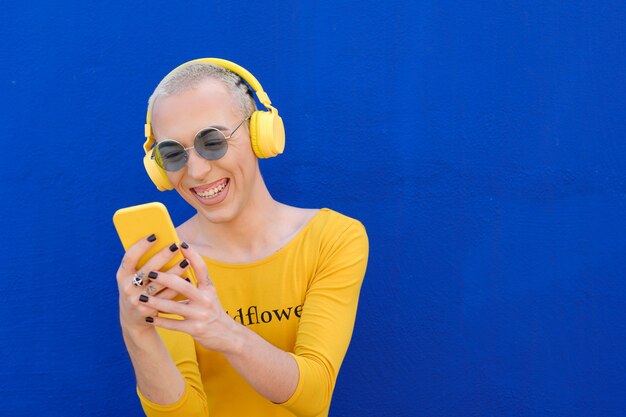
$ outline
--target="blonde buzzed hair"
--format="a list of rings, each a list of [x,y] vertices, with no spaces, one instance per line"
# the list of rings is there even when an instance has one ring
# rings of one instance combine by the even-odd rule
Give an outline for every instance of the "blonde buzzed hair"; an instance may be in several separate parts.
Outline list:
[[[203,81],[209,79],[213,79],[221,82],[225,85],[240,109],[242,117],[250,116],[257,108],[252,91],[248,85],[243,79],[236,74],[222,67],[206,62],[200,62],[183,66],[169,74],[161,80],[150,97],[148,104],[148,108],[152,107],[157,97],[164,96],[171,96],[183,93],[192,89],[199,85]]]

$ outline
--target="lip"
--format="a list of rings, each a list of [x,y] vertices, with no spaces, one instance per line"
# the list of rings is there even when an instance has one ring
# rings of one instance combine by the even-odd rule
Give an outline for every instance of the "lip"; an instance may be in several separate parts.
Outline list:
[[[202,204],[206,206],[210,206],[218,204],[222,202],[226,197],[228,193],[230,184],[230,178],[223,178],[212,183],[190,188],[191,192],[196,199]],[[205,198],[201,197],[196,193],[202,192],[220,185],[225,182],[224,188],[215,197],[209,198]]]
[[[222,178],[220,179],[215,181],[211,183],[195,187],[191,187],[192,192],[203,192],[211,188],[213,188],[219,185],[224,182],[229,182],[229,178]]]

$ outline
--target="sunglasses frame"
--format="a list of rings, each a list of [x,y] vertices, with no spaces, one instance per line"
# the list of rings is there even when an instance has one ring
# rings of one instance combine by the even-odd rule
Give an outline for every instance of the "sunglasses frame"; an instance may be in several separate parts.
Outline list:
[[[226,145],[228,145],[228,141],[234,136],[238,129],[242,126],[244,122],[250,119],[250,116],[245,118],[233,129],[229,135],[226,135],[223,131],[216,127],[212,126],[207,127],[202,129],[197,132],[194,138],[194,145],[188,147],[184,147],[182,143],[174,139],[166,139],[159,141],[155,141],[155,145],[151,154],[151,159],[155,160],[158,166],[162,169],[169,172],[176,172],[185,167],[186,163],[187,165],[189,154],[187,150],[194,149],[198,155],[202,158],[206,160],[219,160],[225,155],[227,151],[220,158],[214,159],[210,159],[206,158],[198,152],[195,148],[195,143],[202,133],[208,130],[214,130],[219,132],[224,138]],[[168,170],[164,167],[159,165],[154,153],[157,152],[158,145],[166,142],[173,142],[179,145],[185,153],[185,164],[180,168],[176,170]]]

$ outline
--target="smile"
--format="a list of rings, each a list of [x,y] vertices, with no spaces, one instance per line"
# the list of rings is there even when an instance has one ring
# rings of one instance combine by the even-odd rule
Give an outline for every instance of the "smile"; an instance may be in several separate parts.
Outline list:
[[[209,188],[200,187],[196,188],[193,188],[194,193],[199,197],[205,199],[212,199],[216,197],[225,189],[228,184],[229,180],[228,179],[224,179],[219,181],[218,185],[213,185]]]

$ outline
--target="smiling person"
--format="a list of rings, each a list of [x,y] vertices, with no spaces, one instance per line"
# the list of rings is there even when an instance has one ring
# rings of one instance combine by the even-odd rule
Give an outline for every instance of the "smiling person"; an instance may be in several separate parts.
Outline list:
[[[125,343],[136,375],[138,396],[147,416],[327,416],[337,375],[352,336],[360,289],[367,265],[368,241],[362,223],[327,208],[306,209],[289,206],[272,199],[260,172],[258,159],[278,155],[284,148],[283,123],[258,81],[242,67],[225,60],[207,58],[184,63],[165,77],[150,97],[146,127],[146,168],[158,189],[175,189],[197,212],[176,229],[183,243],[162,250],[138,270],[137,261],[154,243],[154,237],[141,240],[127,250],[117,274],[120,297],[120,320]],[[160,270],[179,250],[187,260],[167,272]],[[197,287],[179,277],[190,266],[198,279]],[[267,110],[257,110],[250,86]],[[135,281],[137,276],[146,277],[147,283]],[[186,300],[173,300],[178,293]],[[164,289],[155,295],[154,288]]]

